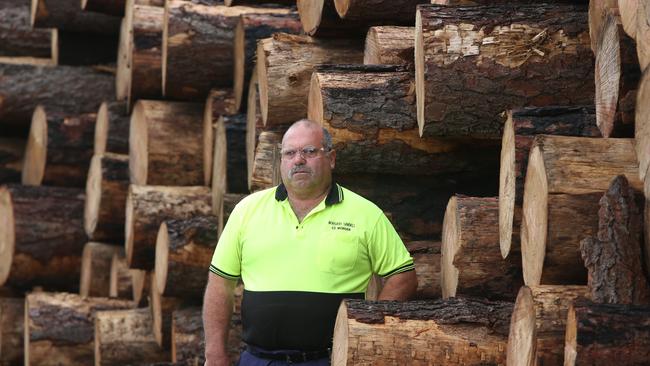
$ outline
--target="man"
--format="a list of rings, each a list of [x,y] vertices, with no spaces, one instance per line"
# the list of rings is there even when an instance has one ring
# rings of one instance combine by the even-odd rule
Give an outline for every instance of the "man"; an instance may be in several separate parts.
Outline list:
[[[230,365],[225,346],[230,320],[235,282],[241,278],[245,288],[242,303],[243,340],[247,343],[247,349],[241,356],[239,365],[329,365],[329,356],[335,319],[342,298],[363,298],[372,272],[387,278],[379,299],[390,300],[406,300],[414,295],[417,285],[413,261],[394,229],[380,209],[369,201],[331,181],[336,156],[329,133],[319,125],[308,120],[300,120],[292,125],[283,137],[281,152],[281,185],[252,194],[240,202],[233,211],[222,233],[214,254],[204,299],[204,318],[206,365]]]

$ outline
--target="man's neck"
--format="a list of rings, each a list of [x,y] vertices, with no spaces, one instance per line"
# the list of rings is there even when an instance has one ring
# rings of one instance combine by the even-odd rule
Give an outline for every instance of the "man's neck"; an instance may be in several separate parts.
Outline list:
[[[305,216],[323,200],[328,194],[330,190],[330,185],[326,186],[324,190],[318,193],[313,194],[304,194],[302,195],[297,192],[288,192],[288,199],[291,206],[298,219],[301,223]]]

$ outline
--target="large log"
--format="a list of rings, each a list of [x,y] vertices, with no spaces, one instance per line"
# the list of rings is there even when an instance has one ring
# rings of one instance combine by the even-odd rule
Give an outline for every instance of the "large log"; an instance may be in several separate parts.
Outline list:
[[[183,302],[183,300],[179,298],[169,297],[164,297],[157,288],[156,283],[156,276],[154,272],[150,279],[151,281],[149,291],[150,308],[153,319],[153,332],[156,343],[163,349],[168,350],[171,348],[172,316],[174,311],[180,308]]]
[[[339,0],[334,0],[336,10],[340,18],[350,21],[359,22],[367,24],[396,24],[413,25],[415,21],[416,8],[418,4],[430,4],[432,0]]]
[[[97,312],[107,310],[128,309],[134,307],[134,303],[128,300],[101,298],[83,298],[75,294],[59,293],[35,292],[27,295],[25,306],[25,365],[40,365],[44,366],[73,365],[86,366],[93,363],[94,347],[94,323]]]
[[[642,263],[643,205],[642,197],[635,193],[624,176],[618,176],[612,182],[608,189],[600,200],[600,208],[598,212],[599,221],[597,235],[583,239],[580,243],[581,254],[588,272],[588,286],[590,290],[590,299],[599,303],[650,305],[650,287],[646,278]]]
[[[69,115],[96,112],[102,101],[112,99],[115,93],[112,76],[98,72],[89,67],[79,67],[61,66],[53,67],[43,66],[0,64],[0,94],[3,98],[0,108],[0,126],[13,126],[26,132],[37,104],[41,105],[47,110],[66,111]]]
[[[258,42],[257,55],[257,67],[260,104],[263,120],[265,126],[290,124],[304,117],[307,113],[308,98],[311,75],[316,65],[323,64],[345,64],[362,63],[363,58],[362,45],[358,40],[336,40],[316,39],[305,36],[283,34],[279,33]]]
[[[16,365],[23,365],[24,355],[24,338],[25,298],[3,298],[0,298],[0,364],[11,366]]]
[[[23,166],[23,158],[25,150],[26,142],[25,140],[16,138],[4,138],[0,138],[0,184],[13,183],[19,183],[21,179],[21,174]]]
[[[642,307],[626,305],[600,304],[585,300],[581,300],[572,305],[568,312],[566,327],[566,337],[564,347],[564,366],[578,366],[587,365],[594,366],[617,365],[623,366],[646,365],[650,360],[650,308],[646,306]]]
[[[162,97],[163,86],[162,81],[162,69],[163,61],[162,57],[163,37],[164,8],[159,6],[134,5],[130,28],[132,32],[132,37],[130,53],[130,76],[126,96],[129,109],[135,104],[138,99],[157,99]]]
[[[286,13],[270,14],[258,14],[254,13],[241,15],[235,28],[233,58],[234,56],[233,82],[236,110],[246,106],[247,99],[244,99],[248,94],[247,88],[250,82],[250,78],[254,71],[257,45],[257,41],[271,36],[278,32],[294,34],[300,33],[302,29],[297,12],[293,9],[287,9]]]
[[[187,219],[173,220],[168,220],[162,223],[158,232],[156,243],[155,273],[157,288],[161,295],[168,297],[194,298],[198,299],[202,297],[207,281],[205,268],[209,267],[218,239],[218,218],[213,215],[196,215]]]
[[[58,33],[57,29],[32,29],[30,23],[30,6],[28,1],[5,1],[0,1],[0,19],[2,19],[2,23],[0,23],[0,39],[2,39],[2,44],[0,44],[0,61],[28,59],[36,59],[48,64],[56,65],[58,62]]]
[[[231,193],[243,193],[248,192],[247,179],[246,152],[246,115],[242,114],[228,116],[225,115],[220,117],[215,127],[214,158],[212,173],[212,204],[216,214],[222,203],[223,196],[226,192]]]
[[[594,137],[601,136],[596,123],[595,107],[591,106],[581,106],[563,107],[551,106],[549,107],[534,107],[514,109],[507,111],[501,145],[499,188],[499,226],[500,244],[502,256],[506,258],[511,249],[512,238],[513,234],[519,236],[519,222],[515,222],[515,216],[520,214],[523,200],[524,182],[530,149],[535,135],[541,134]]]
[[[161,349],[156,342],[153,333],[153,321],[151,311],[147,309],[131,309],[124,310],[101,311],[97,313],[94,325],[94,352],[95,366],[116,366],[167,361],[171,358],[169,352]]]
[[[353,37],[358,38],[367,31],[368,25],[364,23],[343,19],[337,14],[334,0],[297,0],[296,4],[298,9],[303,30],[307,34],[311,36],[327,38],[348,37]]]
[[[279,160],[280,160],[279,147],[283,134],[275,131],[264,131],[259,134],[258,142],[255,150],[253,166],[252,168],[249,187],[252,192],[272,187],[280,183]]]
[[[376,26],[370,28],[366,36],[364,52],[364,64],[404,65],[414,66],[414,41],[415,27],[393,26]]]
[[[206,151],[212,150],[210,137],[203,132],[211,127],[204,125],[202,105],[194,103],[140,100],[136,104],[132,113],[129,134],[129,164],[131,183],[142,185],[163,185],[176,186],[209,185],[211,168],[204,159]]]
[[[587,274],[580,253],[579,242],[586,237],[595,234],[598,228],[598,202],[603,193],[609,186],[612,177],[623,174],[635,190],[642,192],[643,186],[639,179],[633,139],[608,139],[538,135],[532,144],[526,175],[523,201],[521,235],[521,243],[524,281],[527,285],[548,284],[586,284]]]
[[[495,6],[448,7],[435,5],[419,5],[416,18],[415,41],[415,52],[417,115],[421,135],[454,136],[500,137],[502,124],[498,114],[513,106],[535,106],[587,104],[593,102],[594,89],[593,78],[593,58],[589,45],[586,8],[581,6],[550,4],[519,5],[504,4]]]
[[[160,224],[166,220],[173,219],[185,219],[198,214],[207,214],[212,213],[210,189],[206,187],[182,187],[148,186],[131,185],[127,196],[125,234],[126,238],[125,251],[130,268],[147,269],[154,269],[156,239]]]
[[[83,215],[84,195],[81,189],[55,187],[37,187],[14,185],[0,187],[0,274],[0,285],[6,285],[27,290],[33,286],[40,286],[77,291],[79,280],[82,250],[87,240],[83,227]]]
[[[505,259],[501,256],[498,238],[498,197],[469,197],[456,195],[450,199],[444,216],[441,252],[441,279],[442,297],[447,298],[459,295],[482,297],[511,301],[515,299],[517,292],[523,283],[521,273],[521,258],[519,253],[513,253]]]
[[[114,255],[124,254],[124,248],[119,246],[95,242],[88,242],[84,247],[82,254],[80,285],[80,289],[79,294],[83,297],[109,297],[110,293],[110,286],[111,266]]]
[[[79,0],[31,0],[31,26],[38,28],[56,28],[60,30],[106,34],[116,34],[119,32],[120,18],[99,13],[82,11]]]
[[[505,363],[505,350],[507,339],[507,328],[513,304],[505,302],[492,302],[476,299],[453,298],[449,300],[401,302],[370,302],[359,300],[344,300],[339,308],[334,333],[332,360],[333,366],[362,364],[375,365],[438,364],[443,361],[445,365],[497,365]]]
[[[128,299],[133,299],[133,285],[132,276],[127,264],[124,250],[120,253],[115,253],[112,258],[110,270],[109,289],[109,297],[114,297]]]
[[[127,107],[125,102],[115,101],[110,102],[102,102],[97,113],[97,121],[95,127],[94,154],[102,154],[106,152],[121,154],[128,154],[129,150],[128,140],[129,134],[130,117],[127,111]]]
[[[125,208],[129,182],[128,155],[106,153],[101,155],[95,155],[91,161],[86,187],[86,196],[84,214],[84,227],[89,239],[110,242],[123,242],[124,237]]]
[[[507,365],[518,366],[551,365],[561,365],[563,358],[563,347],[565,326],[569,307],[576,298],[588,296],[588,289],[584,286],[535,286],[529,287],[523,286],[519,292],[511,318],[507,350]]]
[[[321,124],[331,133],[333,144],[338,156],[336,170],[340,173],[387,173],[402,175],[413,175],[451,173],[483,169],[488,161],[496,162],[498,154],[497,141],[461,141],[432,137],[420,138],[417,126],[413,75],[400,67],[373,65],[319,67],[312,75],[309,97],[308,119]]]
[[[225,87],[232,86],[234,31],[240,16],[248,13],[286,14],[289,10],[278,8],[228,7],[221,5],[203,5],[181,0],[166,1],[165,16],[163,27],[163,46],[162,53],[163,71],[162,82],[164,95],[169,98],[186,100],[197,99],[203,100],[212,87]]]

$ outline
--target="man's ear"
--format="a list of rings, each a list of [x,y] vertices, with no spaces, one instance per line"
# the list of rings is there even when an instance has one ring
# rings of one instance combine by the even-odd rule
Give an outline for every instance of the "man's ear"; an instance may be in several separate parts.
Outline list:
[[[336,156],[336,151],[334,150],[330,150],[329,155],[330,161],[330,165],[331,169],[333,169],[335,168]]]

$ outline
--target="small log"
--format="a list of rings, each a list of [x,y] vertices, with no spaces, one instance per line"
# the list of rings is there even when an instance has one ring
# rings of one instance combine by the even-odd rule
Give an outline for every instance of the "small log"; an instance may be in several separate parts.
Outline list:
[[[235,105],[235,98],[232,89],[212,89],[207,98],[205,105],[203,117],[203,134],[204,142],[209,148],[203,151],[204,164],[212,170],[214,155],[214,128],[222,115],[233,115],[237,113],[237,109]],[[206,183],[210,185],[212,177],[208,177]]]
[[[246,150],[246,115],[242,114],[228,116],[221,116],[218,121],[215,127],[214,158],[212,173],[212,204],[214,210],[218,210],[222,203],[223,196],[226,192],[231,193],[243,193],[248,192],[247,181]]]
[[[185,219],[198,214],[207,214],[212,213],[210,189],[206,187],[176,187],[131,185],[127,196],[125,234],[126,238],[125,249],[128,263],[130,268],[147,269],[154,269],[156,238],[161,223],[170,219]]]
[[[393,26],[376,26],[370,28],[366,36],[364,52],[364,64],[402,65],[406,65],[410,67],[414,66],[414,41],[415,27]]]
[[[233,82],[233,50],[236,25],[241,15],[252,13],[287,14],[291,10],[278,8],[228,7],[221,5],[203,5],[181,0],[166,1],[165,16],[163,27],[163,46],[162,51],[163,73],[162,78],[163,92],[166,98],[189,100],[203,99],[212,87],[231,87]]]
[[[59,293],[35,292],[27,295],[25,303],[25,365],[41,365],[45,366],[72,365],[86,366],[92,362],[94,354],[94,323],[97,312],[107,310],[130,309],[136,305],[131,301],[119,299],[97,298],[83,298],[75,294]]]
[[[133,299],[133,287],[132,276],[127,264],[124,252],[114,253],[111,261],[109,291],[109,297],[114,297],[126,299]]]
[[[131,25],[132,39],[130,54],[130,81],[128,85],[126,96],[129,109],[133,106],[138,99],[158,99],[162,97],[162,69],[163,61],[162,57],[164,14],[164,8],[159,6],[134,5]]]
[[[218,231],[219,235],[220,235],[228,219],[234,208],[241,200],[247,196],[247,194],[227,193],[223,195],[221,207],[217,216],[218,220]]]
[[[4,365],[22,365],[24,358],[24,340],[25,298],[8,298],[2,297],[0,300],[0,363]]]
[[[374,65],[320,67],[312,75],[309,97],[308,118],[321,124],[332,134],[332,141],[338,156],[336,170],[340,173],[389,173],[402,175],[440,174],[482,169],[487,161],[496,161],[498,147],[496,141],[461,141],[431,137],[421,138],[418,133],[416,115],[414,83],[412,74],[399,67]]]
[[[598,202],[603,193],[609,186],[612,177],[622,174],[629,180],[631,187],[640,192],[643,190],[642,183],[638,178],[638,168],[634,152],[634,139],[608,139],[538,135],[532,145],[526,174],[522,212],[521,243],[524,281],[527,285],[548,284],[587,284],[587,274],[580,254],[579,241],[594,234],[598,231]]]
[[[476,299],[453,298],[446,300],[405,302],[344,300],[339,308],[334,333],[332,356],[332,365],[370,364],[375,365],[408,364],[436,364],[444,360],[446,365],[496,365],[505,363],[505,349],[507,341],[507,326],[512,310],[512,304],[505,302],[493,302]]]
[[[37,285],[47,288],[65,289],[77,292],[78,288],[82,250],[87,240],[83,227],[83,215],[84,195],[82,189],[43,186],[37,187],[16,185],[0,186],[0,261],[0,285],[8,285],[16,288],[27,289]]]
[[[255,149],[254,161],[250,181],[250,189],[252,192],[272,187],[280,183],[279,160],[280,160],[279,147],[283,134],[275,131],[264,131],[259,134],[257,146]]]
[[[123,247],[95,242],[88,242],[84,247],[82,254],[80,284],[80,289],[79,294],[83,297],[110,297],[110,288],[111,266],[114,255],[124,254]]]
[[[562,365],[563,353],[564,331],[569,307],[576,298],[587,296],[589,291],[585,286],[525,286],[520,289],[512,314],[507,350],[507,365],[511,366],[558,365]]]
[[[136,103],[131,118],[129,141],[129,167],[132,184],[147,185],[161,185],[178,186],[205,185],[209,184],[211,167],[204,160],[207,151],[212,150],[210,137],[203,132],[211,127],[204,125],[202,105],[194,103],[140,100]]]
[[[356,40],[337,40],[315,39],[307,36],[291,35],[279,33],[269,38],[259,41],[257,51],[257,63],[258,83],[261,112],[265,126],[290,124],[304,117],[307,113],[308,98],[311,75],[317,64],[346,64],[363,63],[362,44]]]
[[[581,300],[572,305],[568,312],[566,327],[566,337],[564,347],[564,366],[577,366],[586,365],[595,366],[616,365],[627,366],[647,364],[650,360],[650,308],[637,306],[613,304],[599,304],[586,300]]]
[[[23,166],[23,158],[25,150],[26,142],[25,140],[13,138],[0,138],[0,184],[9,183],[19,183],[21,179],[21,174]]]
[[[287,9],[287,13],[273,14],[242,14],[235,28],[233,58],[234,56],[233,80],[236,110],[240,110],[241,106],[246,107],[247,100],[243,98],[248,95],[247,88],[250,82],[251,75],[253,74],[256,55],[257,41],[269,37],[274,33],[280,33],[299,34],[302,30],[301,24],[298,18],[298,13],[293,9]]]
[[[111,35],[119,33],[120,19],[117,17],[99,13],[82,11],[79,0],[31,0],[31,26],[37,28],[56,28],[60,30],[79,32],[87,32]]]
[[[126,0],[81,0],[81,7],[83,11],[90,12],[94,12],[106,14],[120,17],[124,15]]]
[[[197,215],[190,218],[177,220],[168,220],[162,223],[158,232],[156,243],[155,273],[157,288],[162,296],[171,297],[194,298],[198,299],[202,298],[207,282],[205,268],[209,267],[218,239],[218,218],[213,215]]]
[[[642,242],[643,223],[642,219],[643,211],[639,201],[639,197],[629,185],[627,179],[623,176],[618,176],[612,182],[608,189],[600,200],[599,221],[597,235],[583,239],[580,243],[580,248],[585,267],[588,269],[588,284],[591,300],[602,303],[650,305],[650,290],[642,264],[643,259],[641,250]]]
[[[367,31],[368,26],[365,24],[341,18],[337,13],[334,0],[297,0],[296,3],[302,25],[303,31],[310,36],[326,38],[351,37],[358,38]]]
[[[513,106],[575,105],[593,103],[594,88],[593,79],[593,56],[589,47],[586,8],[581,6],[553,4],[539,5],[502,4],[497,6],[450,7],[434,5],[419,5],[416,18],[415,41],[415,71],[418,122],[421,136],[467,136],[494,138],[501,136],[503,126],[498,114]]]
[[[601,135],[596,123],[595,107],[591,106],[582,106],[564,107],[551,106],[539,108],[534,107],[514,109],[506,112],[506,119],[501,144],[499,191],[499,224],[500,244],[502,256],[506,258],[511,249],[513,235],[519,236],[519,229],[520,221],[516,222],[516,217],[520,218],[524,187],[524,182],[530,149],[535,135],[540,134],[574,136],[597,137]],[[513,249],[519,251],[519,247]]]
[[[502,258],[498,240],[498,197],[468,197],[456,195],[449,200],[444,218],[441,251],[441,277],[442,297],[447,298],[459,295],[473,296],[512,301],[516,298],[517,292],[523,283],[521,278],[521,256],[513,254],[506,259]]]
[[[347,21],[359,22],[366,24],[396,24],[413,25],[415,21],[416,8],[418,4],[430,4],[432,0],[379,0],[334,0],[336,10],[339,16]]]
[[[32,29],[30,22],[30,6],[28,1],[2,1],[0,4],[0,19],[2,19],[2,23],[0,23],[0,39],[2,39],[2,44],[0,44],[0,62],[8,59],[21,60],[32,59],[32,61],[38,60],[47,64],[56,65],[58,62],[58,33],[57,29]]]
[[[94,325],[94,350],[95,366],[116,366],[157,362],[163,362],[169,360],[170,356],[169,352],[162,350],[157,344],[153,334],[153,321],[151,311],[147,309],[132,309],[124,310],[101,311],[97,313]]]
[[[133,40],[132,31],[132,10],[127,17],[126,15],[122,20],[120,26],[120,30],[118,43],[116,69],[115,82],[115,99],[119,101],[124,101],[127,97],[128,90],[131,83],[131,76],[132,52],[131,54]]]
[[[91,161],[86,187],[86,196],[84,214],[84,227],[89,239],[110,242],[124,242],[124,232],[125,210],[129,181],[128,155],[106,153],[101,155],[95,155]]]
[[[131,276],[132,288],[132,297],[134,302],[140,306],[145,306],[150,305],[150,300],[148,294],[150,294],[150,287],[152,280],[152,273],[144,270],[130,269],[129,271]]]
[[[153,333],[157,345],[166,350],[171,349],[172,316],[174,311],[180,307],[182,303],[182,299],[171,297],[164,297],[156,287],[156,276],[154,272],[150,279],[151,281],[149,291],[150,307],[153,320]]]
[[[98,155],[107,152],[122,154],[128,154],[129,150],[128,140],[129,132],[130,117],[127,111],[127,107],[125,102],[114,101],[110,102],[103,102],[99,108],[97,115],[97,119],[95,127],[94,154]]]

